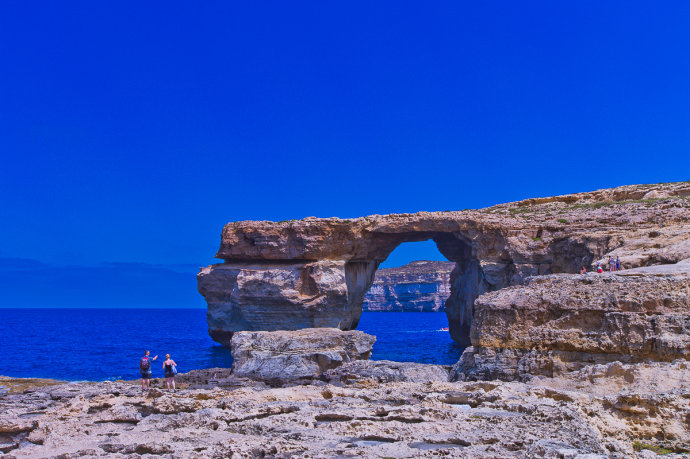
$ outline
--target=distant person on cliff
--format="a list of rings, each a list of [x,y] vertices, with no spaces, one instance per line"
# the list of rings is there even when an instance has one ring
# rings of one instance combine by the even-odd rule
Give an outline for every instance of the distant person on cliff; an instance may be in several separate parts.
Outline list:
[[[616,271],[622,270],[621,269],[621,265],[619,257],[617,256],[615,261],[616,265]]]
[[[580,274],[587,274],[587,271],[585,266],[583,264],[580,271]]]
[[[169,391],[171,387],[172,383],[172,389],[175,390],[175,381],[174,377],[177,372],[176,367],[176,362],[170,358],[170,354],[166,354],[166,359],[163,363],[163,367],[162,367],[165,371],[166,385]]]
[[[142,379],[142,391],[148,390],[150,387],[150,381],[152,377],[151,362],[156,360],[158,357],[158,355],[152,358],[150,356],[150,351],[146,349],[145,354],[141,359],[139,367]]]
[[[612,272],[616,270],[616,260],[611,257],[609,257],[609,271]]]
[[[598,260],[596,263],[596,272],[599,273],[603,273],[603,268],[602,270],[601,262]]]

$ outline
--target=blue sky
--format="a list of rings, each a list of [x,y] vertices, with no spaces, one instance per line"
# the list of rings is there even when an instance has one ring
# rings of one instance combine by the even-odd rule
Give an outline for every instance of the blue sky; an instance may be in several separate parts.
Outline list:
[[[690,3],[686,2],[385,2],[201,2],[130,3],[21,1],[0,4],[0,154],[0,257],[33,259],[51,265],[87,266],[113,262],[200,266],[212,262],[224,222],[251,219],[281,220],[314,216],[354,217],[367,214],[481,207],[507,201],[629,184],[690,179]],[[432,244],[402,249],[391,264],[437,256]]]

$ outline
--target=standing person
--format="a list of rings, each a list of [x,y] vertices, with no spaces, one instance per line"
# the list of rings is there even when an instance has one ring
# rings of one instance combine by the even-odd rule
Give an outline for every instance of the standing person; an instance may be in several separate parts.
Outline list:
[[[148,390],[150,387],[150,381],[152,377],[151,362],[156,360],[158,357],[158,355],[152,358],[150,356],[150,351],[146,349],[145,354],[141,359],[139,367],[142,379],[142,391]]]
[[[615,260],[611,257],[609,255],[608,265],[609,263],[609,271],[611,272],[615,271]]]
[[[586,274],[587,272],[586,268],[583,264],[580,271],[580,274]]]
[[[621,269],[621,265],[619,257],[617,255],[616,260],[616,271],[622,270]]]
[[[175,381],[174,377],[177,372],[176,369],[176,362],[170,358],[170,354],[166,354],[166,359],[163,363],[163,367],[162,367],[165,371],[166,385],[169,391],[172,382],[172,389],[175,390]]]

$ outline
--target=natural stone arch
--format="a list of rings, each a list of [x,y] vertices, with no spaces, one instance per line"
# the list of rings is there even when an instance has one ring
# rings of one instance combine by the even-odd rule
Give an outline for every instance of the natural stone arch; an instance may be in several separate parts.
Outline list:
[[[433,240],[442,254],[456,265],[451,275],[451,294],[446,303],[451,338],[468,346],[473,302],[482,293],[517,282],[526,274],[537,274],[541,269],[532,263],[516,265],[511,258],[510,238],[504,228],[481,225],[474,219],[458,219],[453,215],[421,213],[410,216],[369,217],[353,220],[327,219],[308,219],[292,222],[239,222],[228,224],[224,229],[218,257],[225,259],[225,263],[204,268],[199,275],[199,289],[208,302],[209,332],[215,340],[227,344],[233,331],[296,329],[312,327],[337,327],[344,330],[356,329],[361,315],[364,296],[371,286],[378,266],[402,243]]]
[[[313,327],[336,327],[346,330],[355,328],[359,322],[362,300],[380,263],[401,243],[433,239],[441,253],[457,264],[451,278],[452,290],[447,309],[452,338],[465,344],[473,318],[473,299],[484,292],[522,283],[529,276],[556,273],[573,273],[614,251],[627,268],[678,261],[690,257],[687,241],[687,211],[684,205],[690,193],[688,182],[674,184],[640,185],[502,204],[487,209],[452,212],[423,212],[412,214],[376,215],[354,219],[316,218],[279,222],[257,221],[232,222],[225,225],[216,257],[225,261],[202,269],[198,276],[198,286],[208,303],[209,332],[214,339],[226,345],[234,331],[293,329]],[[653,237],[655,241],[640,252],[639,240]]]

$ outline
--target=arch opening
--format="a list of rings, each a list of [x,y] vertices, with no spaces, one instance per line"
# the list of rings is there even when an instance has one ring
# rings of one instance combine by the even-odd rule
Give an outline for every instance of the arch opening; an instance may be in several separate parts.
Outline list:
[[[395,312],[445,312],[445,302],[450,295],[450,273],[455,265],[440,253],[432,240],[400,244],[384,262],[380,264],[375,274],[373,284],[366,294],[363,306],[363,311],[378,312],[382,311]]]
[[[372,285],[377,269],[399,245],[412,242],[433,241],[439,253],[449,261],[455,263],[449,278],[449,294],[444,304],[444,308],[448,321],[448,327],[451,338],[462,346],[470,346],[470,333],[474,300],[481,294],[490,289],[490,285],[484,277],[480,263],[475,254],[475,250],[470,239],[459,233],[433,232],[421,232],[417,233],[398,233],[392,236],[387,240],[380,241],[382,250],[377,253],[378,257],[363,264],[363,261],[351,261],[352,268],[348,271],[358,271],[358,282],[353,281],[359,288],[349,291],[353,293],[353,298],[361,305],[365,295]]]
[[[384,262],[380,263],[374,277],[374,283],[364,297],[362,316],[357,329],[377,336],[371,359],[376,360],[411,361],[420,363],[452,365],[459,359],[464,347],[452,340],[448,332],[448,321],[445,312],[445,303],[450,295],[450,274],[455,265],[440,253],[435,243],[430,239],[426,241],[402,243],[395,248]]]

